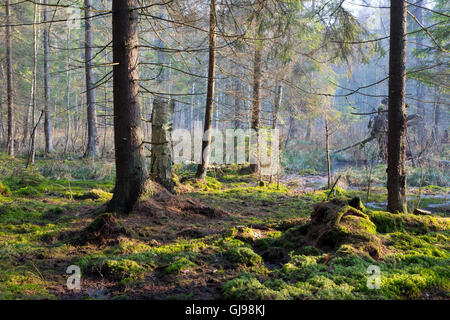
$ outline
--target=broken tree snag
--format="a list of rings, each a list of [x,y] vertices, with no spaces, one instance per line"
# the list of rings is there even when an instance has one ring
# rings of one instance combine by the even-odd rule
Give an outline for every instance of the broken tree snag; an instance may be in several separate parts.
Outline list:
[[[171,137],[173,125],[174,101],[165,99],[160,97],[156,97],[153,104],[152,119],[151,163],[151,178],[155,181],[163,186],[172,193],[174,192],[174,184],[172,174],[172,146]]]

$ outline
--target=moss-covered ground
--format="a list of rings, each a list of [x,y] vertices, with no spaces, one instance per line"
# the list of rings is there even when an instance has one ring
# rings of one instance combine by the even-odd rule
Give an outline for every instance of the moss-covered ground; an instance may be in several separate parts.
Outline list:
[[[309,193],[293,192],[286,186],[274,184],[260,186],[255,177],[239,167],[212,169],[206,183],[193,180],[193,171],[186,168],[177,170],[178,191],[212,206],[230,212],[228,216],[212,218],[184,217],[177,223],[163,217],[151,224],[136,214],[126,218],[117,217],[118,228],[125,231],[111,241],[104,243],[78,243],[74,240],[89,226],[95,232],[99,222],[94,211],[111,198],[113,180],[109,173],[101,170],[99,165],[91,165],[90,172],[79,172],[84,165],[79,163],[39,162],[33,169],[24,169],[24,161],[0,156],[0,299],[259,299],[448,299],[450,288],[450,224],[444,208],[431,216],[418,216],[411,214],[390,214],[368,205],[386,202],[386,191],[377,186],[366,200],[366,190],[347,191],[339,187],[330,194],[328,190],[317,190]],[[316,204],[331,201],[346,203],[359,196],[365,205],[356,209],[354,203],[338,209],[339,222],[329,217],[333,228],[316,231],[322,236],[335,232],[340,236],[352,233],[350,238],[345,237],[331,248],[302,234],[314,235],[315,230],[306,231]],[[81,268],[81,290],[67,289],[68,268],[71,264]],[[447,187],[424,187],[422,193],[439,195],[448,193]],[[361,239],[379,247],[379,254],[374,255],[355,241]],[[375,289],[370,284],[380,284]]]

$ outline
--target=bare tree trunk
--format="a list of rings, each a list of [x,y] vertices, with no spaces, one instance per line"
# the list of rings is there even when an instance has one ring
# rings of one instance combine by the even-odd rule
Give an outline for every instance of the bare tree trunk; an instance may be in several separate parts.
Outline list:
[[[197,169],[196,177],[205,181],[210,159],[212,132],[211,133],[212,126],[214,103],[215,81],[216,57],[216,0],[211,0],[210,5],[210,19],[209,42],[209,56],[208,79],[207,95],[205,112],[204,129],[206,136],[203,137],[202,148],[202,160]]]
[[[172,149],[171,136],[173,125],[173,117],[175,104],[173,100],[168,101],[164,98],[156,97],[153,102],[152,119],[152,138],[151,161],[151,178],[163,186],[171,192],[174,192],[174,184],[172,176]]]
[[[423,98],[425,89],[423,84],[420,80],[416,80],[417,113],[421,115],[417,128],[418,142],[422,150],[424,149],[427,137],[425,122],[426,111],[425,108],[426,105],[422,103]],[[415,38],[416,44],[416,50],[423,50],[423,39],[422,34],[418,33]],[[423,21],[422,12],[422,8],[418,7],[415,7],[415,15],[418,21],[422,23]],[[415,3],[421,7],[423,5],[422,0],[419,0]],[[417,56],[416,60],[416,64],[420,67],[420,60]]]
[[[51,116],[50,113],[50,63],[49,65],[50,54],[49,37],[50,25],[45,23],[44,32],[44,85],[45,105],[44,109],[45,113],[44,123],[45,143],[45,154],[49,153],[53,151],[52,138]],[[44,22],[49,22],[49,13],[48,0],[43,0],[44,8]]]
[[[107,126],[107,116],[106,118],[108,102],[107,99],[108,99],[107,90],[107,83],[105,83],[103,91],[104,100],[103,113],[105,115],[103,118],[103,143],[101,156],[102,158],[105,156],[106,152],[106,146]],[[108,57],[107,53],[104,58],[105,58],[105,65],[106,65]],[[107,72],[107,68],[105,66],[105,73]]]
[[[195,92],[195,82],[193,82],[191,89],[191,99],[189,107],[186,111],[185,114],[185,129],[187,130],[191,130],[191,126],[192,122],[193,114],[194,96]]]
[[[235,129],[239,129],[241,126],[240,116],[241,110],[241,100],[240,96],[241,86],[240,80],[236,78],[234,81],[235,92],[234,111],[234,123]]]
[[[70,41],[71,35],[70,28],[68,28],[67,36],[66,45],[68,49],[67,56],[67,61],[66,65],[67,71],[66,77],[67,75],[66,96],[66,113],[67,119],[66,136],[64,148],[64,154],[66,154],[68,150],[69,140],[69,138],[71,133],[71,129],[70,108],[71,110],[70,101],[70,80],[71,75],[70,70],[70,62],[71,54],[70,45],[71,45]]]
[[[10,7],[10,0],[5,0],[6,18],[6,41],[7,81],[7,104],[8,108],[7,110],[8,116],[8,120],[7,127],[8,125],[7,146],[7,151],[10,156],[14,156],[14,121],[13,98],[13,92],[12,69],[12,48],[11,44]]]
[[[332,188],[331,187],[331,163],[330,156],[329,139],[330,135],[329,131],[328,120],[326,116],[325,118],[325,130],[326,146],[326,150],[327,170],[327,177],[328,189]]]
[[[258,141],[259,135],[260,122],[261,100],[261,83],[262,73],[261,69],[263,45],[256,40],[255,47],[254,57],[253,76],[253,103],[252,107],[251,128],[254,133],[256,133],[256,141]],[[255,173],[259,172],[259,150],[258,145],[256,142],[255,150],[252,156],[250,167],[251,172]]]
[[[34,91],[35,88],[34,87],[32,83],[30,90],[30,100],[28,106],[27,104],[27,109],[25,113],[24,123],[23,130],[23,135],[22,139],[21,148],[26,146],[27,140],[28,142],[29,129],[29,125],[32,107]]]
[[[274,131],[277,127],[279,110],[281,105],[283,90],[283,88],[280,82],[278,80],[276,85],[277,89],[276,94],[273,111],[272,128]],[[280,174],[279,168],[277,173],[278,179],[278,184],[277,188],[279,189],[279,179],[280,177],[279,172]],[[271,184],[273,180],[273,176],[271,173],[269,183]],[[280,154],[280,150],[278,150],[278,154]]]
[[[284,148],[282,149],[286,150],[289,142],[290,140],[292,130],[294,119],[294,118],[290,116],[289,119],[288,131],[286,137],[285,141],[284,142]]]
[[[115,148],[116,180],[113,198],[108,205],[108,209],[115,212],[127,213],[131,211],[136,202],[146,191],[146,182],[148,178],[144,154],[144,146],[141,116],[139,101],[139,80],[138,64],[139,60],[138,43],[138,21],[137,0],[113,0],[112,5],[113,47],[113,61],[118,64],[113,66],[114,92],[114,136]]]
[[[92,50],[93,44],[92,17],[92,0],[85,0],[85,63],[86,85],[87,118],[88,133],[87,142],[87,146],[85,154],[85,157],[95,158],[97,155],[97,128],[95,92],[95,86],[93,64],[93,58],[94,58]]]
[[[32,123],[31,128],[30,147],[29,152],[28,163],[33,164],[35,160],[36,146],[36,101],[37,65],[38,43],[38,32],[39,32],[37,23],[40,19],[40,14],[39,5],[41,1],[35,3],[34,8],[33,23],[33,64],[32,87],[32,102],[31,121]]]
[[[311,117],[309,118],[308,118],[307,122],[307,126],[306,130],[305,139],[306,141],[310,141],[311,140],[312,130],[312,121]]]
[[[439,143],[440,145],[439,138],[439,134],[440,136],[439,129],[439,125],[441,113],[440,110],[440,94],[438,85],[435,85],[435,100],[434,111],[433,138],[433,143],[437,143],[436,144],[439,149]]]
[[[3,147],[3,142],[4,144],[3,137],[3,132],[4,128],[3,123],[3,99],[2,90],[1,83],[2,85],[2,80],[0,80],[0,147]],[[0,78],[1,78],[3,74],[2,70],[2,66],[0,62]]]
[[[391,1],[390,18],[390,34],[389,81],[388,140],[388,157],[387,178],[388,200],[387,210],[392,213],[397,212],[407,212],[406,193],[406,138],[407,126],[405,104],[406,78],[406,17],[407,13],[405,0]]]
[[[277,83],[277,88],[274,106],[273,113],[272,125],[272,129],[276,129],[278,120],[279,109],[280,109],[282,98],[283,92],[283,88],[281,84],[279,83]]]

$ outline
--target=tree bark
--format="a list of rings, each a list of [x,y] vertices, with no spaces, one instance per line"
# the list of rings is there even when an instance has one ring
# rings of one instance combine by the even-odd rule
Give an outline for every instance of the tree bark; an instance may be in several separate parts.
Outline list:
[[[3,137],[3,132],[4,128],[3,121],[3,99],[1,83],[2,83],[1,80],[0,81],[0,147],[3,147],[3,142],[4,144]],[[1,79],[3,75],[1,63],[0,64],[0,78]]]
[[[8,116],[7,131],[7,151],[10,156],[14,156],[14,121],[13,98],[13,92],[12,69],[12,48],[11,44],[10,7],[10,0],[5,0],[6,18],[6,46],[7,84],[7,112]]]
[[[168,101],[164,98],[156,97],[154,100],[152,114],[152,126],[151,171],[151,178],[163,186],[172,193],[174,192],[174,184],[172,174],[172,150],[171,135],[173,127],[173,117],[175,105],[173,100]]]
[[[307,126],[306,130],[305,139],[306,141],[310,141],[311,140],[312,130],[312,118],[310,118],[312,117],[308,118],[307,122]]]
[[[36,99],[37,69],[37,65],[38,43],[38,32],[39,32],[37,23],[40,19],[40,14],[39,7],[40,1],[35,3],[34,8],[33,23],[33,64],[32,87],[33,87],[32,94],[31,126],[30,148],[29,150],[28,163],[33,164],[35,160],[36,142]]]
[[[113,61],[118,64],[113,67],[114,127],[115,156],[116,170],[116,180],[113,198],[108,205],[109,210],[121,213],[129,213],[137,201],[146,191],[146,183],[148,176],[145,162],[143,136],[139,101],[138,44],[138,21],[137,0],[113,0],[112,5],[113,47]]]
[[[202,143],[202,157],[201,164],[198,165],[196,177],[205,181],[210,160],[212,132],[213,114],[214,105],[215,83],[216,57],[216,0],[211,0],[210,5],[210,19],[209,42],[209,58],[208,75],[207,94],[204,125],[204,135]]]
[[[272,125],[272,129],[276,129],[278,120],[279,109],[280,109],[282,98],[283,92],[283,88],[281,84],[277,83],[277,88],[274,106],[273,113]]]
[[[234,107],[234,123],[235,129],[239,129],[241,126],[240,116],[241,110],[241,100],[240,96],[241,86],[240,80],[236,78],[234,81],[235,92]]]
[[[45,153],[49,153],[53,151],[52,138],[51,116],[50,113],[50,61],[49,63],[50,55],[49,37],[50,25],[45,23],[44,32],[44,94],[45,98],[44,113],[44,123],[45,145]],[[44,22],[49,22],[49,13],[48,0],[43,0],[44,10]]]
[[[407,125],[405,105],[406,77],[406,17],[407,13],[405,0],[396,0],[391,2],[390,17],[390,44],[389,67],[389,98],[388,121],[388,155],[387,178],[388,201],[387,210],[392,213],[397,212],[407,212],[406,193],[406,139]]]
[[[28,139],[29,131],[29,125],[32,107],[32,99],[34,92],[34,87],[32,83],[30,90],[30,100],[25,113],[23,131],[23,135],[22,139],[21,148],[25,147]]]
[[[68,50],[67,55],[66,65],[67,71],[66,75],[67,79],[66,86],[66,113],[67,119],[66,136],[64,148],[64,155],[67,153],[69,144],[69,138],[71,134],[71,129],[70,108],[70,82],[71,78],[70,65],[71,52],[70,48],[71,42],[71,35],[70,28],[68,28],[66,44]]]
[[[436,84],[434,88],[435,90],[435,100],[434,111],[433,138],[433,142],[439,147],[440,142],[439,141],[440,132],[439,131],[439,124],[441,115],[440,108],[440,93],[439,88]]]
[[[425,88],[422,82],[419,79],[416,83],[416,88],[417,108],[417,113],[421,115],[422,119],[420,119],[417,127],[418,141],[422,150],[425,146],[424,145],[426,142],[427,132],[426,134],[425,120],[426,114],[425,105],[421,102],[423,99]],[[420,33],[416,35],[416,50],[423,50],[423,38]],[[423,19],[422,8],[419,7],[415,7],[415,15],[418,21],[422,23]],[[423,5],[422,0],[419,0],[415,3],[421,7]],[[420,60],[417,56],[416,60],[416,64],[420,67]]]
[[[261,69],[263,45],[258,41],[256,41],[255,46],[254,58],[253,75],[253,99],[251,123],[251,127],[252,131],[256,134],[256,141],[258,141],[259,135],[260,122],[261,102],[261,85],[262,73]],[[253,174],[259,172],[259,150],[257,142],[254,151],[250,160],[250,169]]]
[[[325,118],[325,130],[326,146],[326,150],[327,170],[327,179],[328,189],[332,188],[331,187],[331,161],[330,156],[329,139],[330,135],[329,131],[328,120],[329,119]]]
[[[87,124],[88,130],[87,145],[85,155],[87,157],[95,158],[97,155],[97,137],[98,135],[97,128],[95,92],[95,85],[93,63],[93,48],[92,13],[92,0],[85,0],[85,66],[86,88],[87,116]]]

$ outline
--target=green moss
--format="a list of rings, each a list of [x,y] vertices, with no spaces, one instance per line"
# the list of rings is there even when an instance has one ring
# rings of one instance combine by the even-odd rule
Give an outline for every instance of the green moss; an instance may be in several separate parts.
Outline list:
[[[249,275],[243,275],[225,283],[222,288],[223,295],[226,299],[243,300],[281,300],[289,298],[289,293],[285,291],[277,291],[269,288],[262,284],[256,277]]]
[[[291,261],[283,265],[283,267],[279,270],[277,272],[282,278],[291,281],[305,281],[309,278],[327,272],[328,268],[326,265],[317,263],[316,257],[311,257],[302,261],[297,260],[299,256],[294,256]]]
[[[187,270],[188,269],[196,266],[197,265],[184,257],[182,257],[169,265],[166,269],[165,267],[165,271],[170,274],[174,273],[178,273],[183,270]]]
[[[121,280],[126,278],[137,279],[142,278],[146,270],[146,269],[139,264],[135,261],[127,259],[121,258],[117,259],[107,258],[104,256],[86,256],[82,258],[76,263],[81,267],[83,272],[92,273],[97,273],[103,276],[108,277],[112,279]]]
[[[91,189],[90,191],[81,195],[75,195],[74,198],[76,199],[83,200],[87,199],[103,201],[107,201],[111,200],[113,194],[100,189]]]
[[[404,230],[417,233],[425,233],[429,231],[445,230],[450,228],[450,221],[444,218],[429,216],[416,216],[418,215],[399,213],[395,214],[379,211],[369,211],[370,220],[376,225],[378,232],[385,233],[389,233]]]
[[[9,187],[4,185],[0,180],[0,195],[3,196],[7,197],[11,196],[11,191]]]
[[[324,276],[315,276],[307,282],[314,287],[313,292],[314,290],[314,298],[321,300],[323,299],[328,300],[345,300],[354,299],[355,297],[353,293],[354,287],[351,286],[345,283],[341,284],[337,284],[332,280]]]
[[[336,251],[343,245],[350,245],[355,248],[350,252],[365,255],[369,254],[374,257],[381,257],[383,249],[383,244],[376,232],[376,225],[370,221],[368,216],[360,211],[346,204],[342,200],[335,199],[335,200],[321,203],[316,205],[311,216],[311,222],[290,229],[284,232],[282,236],[275,242],[276,245],[283,247],[289,250],[297,250],[303,246],[313,244],[317,247],[326,251]]]
[[[19,196],[38,197],[42,196],[42,193],[32,186],[29,186],[18,189],[14,193]]]
[[[435,185],[430,185],[426,186],[423,186],[422,189],[423,191],[440,192],[447,192],[449,188]]]
[[[422,295],[422,291],[427,287],[428,277],[424,277],[423,275],[413,274],[395,274],[388,277],[382,278],[382,282],[381,284],[383,293],[390,297],[400,298],[417,299]]]
[[[311,209],[318,202],[326,201],[328,193],[324,190],[299,194],[282,185],[279,190],[275,185],[249,187],[248,182],[257,182],[257,176],[222,167],[214,168],[211,173],[222,185],[221,189],[198,190],[195,195],[211,205],[226,208],[235,213],[228,219],[186,222],[194,228],[213,228],[216,232],[200,239],[189,240],[177,238],[171,225],[164,232],[164,243],[158,239],[160,226],[149,224],[145,237],[129,226],[128,221],[119,221],[110,225],[113,231],[104,245],[75,247],[67,241],[69,235],[78,233],[86,221],[86,216],[77,214],[87,205],[91,207],[100,206],[105,199],[81,201],[72,198],[85,195],[96,189],[108,193],[113,187],[113,180],[52,180],[60,174],[51,169],[55,160],[38,161],[31,173],[44,166],[53,179],[38,178],[34,186],[19,186],[18,180],[10,180],[13,197],[0,196],[0,299],[53,299],[52,291],[64,288],[67,275],[62,265],[74,264],[82,267],[84,281],[95,279],[100,275],[106,278],[111,297],[134,298],[139,293],[145,277],[151,276],[151,281],[163,286],[171,279],[177,292],[156,293],[155,298],[205,298],[202,290],[196,290],[206,277],[222,285],[223,297],[231,299],[448,299],[450,290],[449,226],[446,218],[394,215],[383,212],[367,210],[348,201],[356,196],[365,197],[365,191],[350,190],[336,197],[336,205],[325,210],[320,229],[312,230]],[[0,174],[5,187],[10,188],[5,179],[20,171],[24,165],[24,159],[11,159],[0,154]],[[381,268],[381,290],[370,290],[367,286],[368,274],[367,269],[371,264]],[[341,240],[334,248],[319,247],[317,241],[324,232],[337,233]],[[374,188],[369,201],[386,202],[386,188]],[[80,175],[84,174],[81,161],[73,160],[67,163],[58,164],[62,177],[66,175],[64,166],[78,165]],[[106,224],[99,219],[95,219],[90,230],[95,235]],[[22,193],[23,188],[36,191],[45,196],[46,200]],[[422,188],[423,192],[443,192],[443,188],[431,186]],[[378,252],[372,259],[367,253],[372,251]],[[76,171],[69,168],[67,179]],[[183,276],[183,269],[192,271]],[[243,270],[248,274],[235,275]],[[373,239],[383,241],[381,246]]]
[[[225,252],[226,257],[232,262],[238,265],[253,266],[259,265],[263,262],[262,258],[251,249],[247,247],[235,247],[230,250]]]
[[[222,189],[222,183],[213,177],[207,176],[205,180],[198,179],[194,178],[184,181],[185,184],[189,185],[198,190],[205,191],[218,191]]]
[[[114,278],[118,278],[122,279],[127,278],[137,278],[142,277],[144,270],[137,262],[131,260],[125,259],[120,260],[107,260],[102,264],[101,269],[101,273],[105,274]]]
[[[295,252],[301,255],[314,256],[319,256],[323,254],[323,251],[313,246],[305,246],[300,248]]]
[[[364,205],[359,197],[354,197],[349,201],[349,205],[354,208],[355,208],[360,211],[364,212],[366,210]]]
[[[30,169],[20,168],[13,170],[13,173],[3,180],[4,183],[9,186],[12,191],[15,191],[27,187],[37,187],[41,185],[46,179],[38,172],[34,171]]]
[[[0,300],[21,299],[25,298],[28,299],[51,299],[55,297],[47,291],[44,280],[37,273],[29,271],[6,271],[2,265],[0,271]]]

